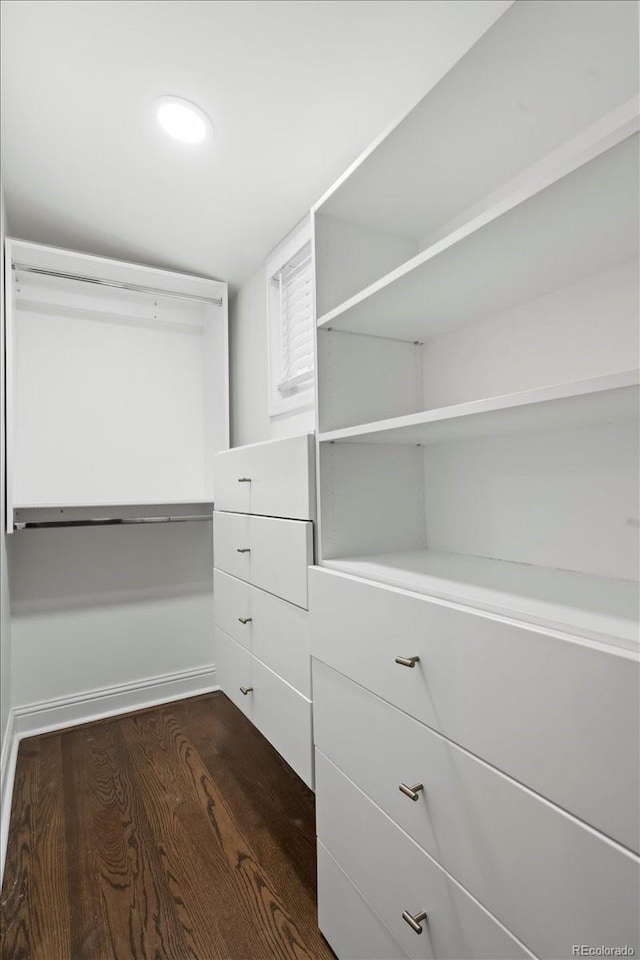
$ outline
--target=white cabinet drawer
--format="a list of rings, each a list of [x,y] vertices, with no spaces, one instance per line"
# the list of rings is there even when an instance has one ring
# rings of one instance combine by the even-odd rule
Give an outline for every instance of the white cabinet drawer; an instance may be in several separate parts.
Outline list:
[[[311,645],[313,655],[528,786],[630,848],[638,850],[638,816],[639,700],[638,663],[630,653],[575,641],[478,614],[403,591],[313,567],[309,570]],[[395,663],[397,656],[421,658],[412,669]]]
[[[252,687],[252,659],[250,653],[221,630],[216,628],[214,632],[216,675],[222,691],[251,719],[252,715],[252,700],[250,691],[246,696],[241,693],[241,687],[247,689]]]
[[[407,956],[391,936],[388,930],[372,910],[324,846],[319,841],[317,853],[318,895],[318,926],[340,960],[404,960]]]
[[[245,648],[251,651],[251,585],[245,581],[229,575],[215,568],[214,573],[214,622],[216,626],[223,630]],[[249,622],[241,623],[242,619]]]
[[[252,719],[257,727],[308,786],[313,787],[313,764],[311,722],[311,703],[258,660],[254,658],[252,663],[253,691],[251,695],[252,701]]]
[[[332,764],[317,749],[316,753],[317,815],[318,837],[403,948],[415,960],[430,958],[461,960],[512,960],[530,955],[523,947]],[[428,920],[422,923],[423,934],[417,935],[403,918],[404,910],[414,916],[425,910]]]
[[[214,618],[216,624],[249,649],[255,656],[307,698],[311,697],[310,658],[308,620],[308,612],[271,594],[220,571],[214,570]]]
[[[555,959],[571,957],[574,943],[624,943],[638,948],[639,871],[637,858],[484,764],[407,715],[321,663],[314,661],[314,732],[316,746],[397,823],[538,956]],[[399,791],[399,783],[424,785],[415,802]],[[553,917],[553,923],[540,923],[540,917]]]
[[[313,434],[234,448],[216,455],[214,464],[216,483],[216,509],[294,519],[313,520],[315,507],[314,440]]]
[[[313,554],[313,524],[308,522],[221,512],[215,511],[214,516],[214,561],[216,568],[250,583],[304,608],[308,606],[307,573]]]

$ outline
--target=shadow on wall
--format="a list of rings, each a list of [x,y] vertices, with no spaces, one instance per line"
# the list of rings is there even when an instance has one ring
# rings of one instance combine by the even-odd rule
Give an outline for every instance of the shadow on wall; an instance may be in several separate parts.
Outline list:
[[[212,593],[212,524],[207,522],[188,523],[114,527],[74,528],[17,531],[9,539],[9,568],[12,611],[15,615],[80,607],[119,604],[145,599]]]
[[[179,524],[19,531],[8,537],[13,646],[12,679],[15,707],[184,671],[213,664],[212,523],[196,522]]]

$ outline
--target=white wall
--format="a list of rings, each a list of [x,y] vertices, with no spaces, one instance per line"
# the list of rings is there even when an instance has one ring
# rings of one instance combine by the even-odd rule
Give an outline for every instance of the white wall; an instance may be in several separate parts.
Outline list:
[[[208,521],[176,524],[18,531],[8,538],[12,620],[12,693],[14,707],[213,664],[212,524]]]
[[[10,681],[10,610],[5,533],[5,455],[4,432],[5,415],[4,410],[4,250],[5,224],[5,211],[4,194],[0,185],[0,229],[1,237],[0,298],[0,430],[2,436],[0,442],[0,745],[4,744],[4,739],[11,702]]]
[[[315,422],[313,408],[301,413],[296,412],[271,419],[269,415],[268,396],[268,334],[265,272],[263,267],[241,286],[230,302],[229,326],[230,330],[231,442],[232,446],[289,436],[314,430]]]

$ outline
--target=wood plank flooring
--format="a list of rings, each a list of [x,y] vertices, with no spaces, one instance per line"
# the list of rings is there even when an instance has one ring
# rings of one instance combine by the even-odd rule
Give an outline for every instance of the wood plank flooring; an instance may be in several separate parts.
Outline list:
[[[1,896],[2,960],[265,960],[333,960],[334,956],[316,926],[314,796],[239,710],[221,692],[22,741],[18,757],[4,882]]]

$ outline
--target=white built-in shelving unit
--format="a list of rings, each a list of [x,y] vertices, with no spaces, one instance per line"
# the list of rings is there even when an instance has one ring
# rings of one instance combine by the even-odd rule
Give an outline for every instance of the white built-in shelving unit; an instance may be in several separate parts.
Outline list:
[[[575,3],[518,0],[456,66],[392,131],[381,138],[314,207],[313,216],[317,328],[320,564],[345,572],[589,638],[634,648],[638,635],[638,129],[636,8],[626,1]]]
[[[16,520],[44,520],[155,513],[182,515],[201,512],[201,505],[213,502],[213,457],[228,445],[227,285],[222,282],[9,239],[7,248],[7,521],[10,532]]]

